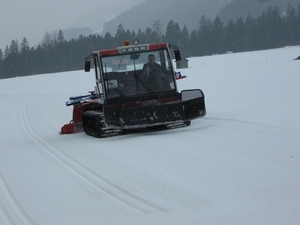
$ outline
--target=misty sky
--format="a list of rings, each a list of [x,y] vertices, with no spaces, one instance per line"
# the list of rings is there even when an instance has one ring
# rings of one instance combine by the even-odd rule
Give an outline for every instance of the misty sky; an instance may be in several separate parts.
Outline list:
[[[54,30],[63,29],[80,26],[83,22],[78,22],[79,19],[84,17],[89,13],[98,13],[108,15],[111,17],[135,5],[144,1],[145,0],[64,0],[0,0],[0,49],[4,50],[6,45],[10,46],[11,41],[17,39],[21,44],[21,40],[26,36],[30,46],[34,46],[40,41],[41,41],[46,31],[52,32]],[[115,11],[111,9],[112,3],[115,7]],[[99,21],[99,23],[103,23],[106,21]]]

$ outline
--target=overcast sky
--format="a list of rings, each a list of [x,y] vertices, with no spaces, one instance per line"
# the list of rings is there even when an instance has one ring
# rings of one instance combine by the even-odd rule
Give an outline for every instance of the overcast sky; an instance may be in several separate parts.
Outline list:
[[[43,37],[46,31],[52,32],[54,30],[70,28],[75,25],[78,19],[81,18],[88,13],[94,11],[95,8],[99,8],[99,13],[105,12],[105,7],[109,4],[114,4],[121,7],[116,7],[116,11],[111,12],[111,14],[118,14],[123,10],[125,10],[145,0],[65,0],[0,0],[0,49],[4,50],[6,45],[10,46],[11,41],[18,38],[19,44],[24,37],[26,37],[30,46],[37,44]],[[102,23],[105,21],[100,21],[98,22]]]

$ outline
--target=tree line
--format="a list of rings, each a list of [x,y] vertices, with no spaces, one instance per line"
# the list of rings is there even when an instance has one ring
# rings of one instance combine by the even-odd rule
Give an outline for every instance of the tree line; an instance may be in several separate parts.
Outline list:
[[[113,36],[108,32],[103,36],[99,34],[82,35],[75,39],[66,41],[61,30],[56,34],[52,35],[48,32],[45,33],[42,43],[35,48],[29,46],[28,40],[24,37],[20,43],[16,40],[12,40],[10,46],[7,46],[3,52],[0,48],[0,79],[12,77],[48,73],[52,73],[66,71],[79,70],[83,68],[84,58],[92,52],[96,50],[112,48],[123,45],[124,40],[132,40],[136,38],[142,43],[168,42],[179,46],[184,57],[209,55],[214,54],[221,54],[228,51],[237,52],[275,48],[291,45],[300,45],[300,3],[297,9],[290,5],[282,13],[278,7],[270,7],[257,18],[249,16],[245,19],[240,18],[235,21],[229,20],[226,25],[217,17],[213,20],[208,19],[204,16],[200,17],[198,28],[189,32],[186,26],[181,29],[177,22],[170,20],[165,29],[160,20],[154,21],[151,27],[144,30],[133,31],[125,30],[121,23],[117,28],[115,36]]]

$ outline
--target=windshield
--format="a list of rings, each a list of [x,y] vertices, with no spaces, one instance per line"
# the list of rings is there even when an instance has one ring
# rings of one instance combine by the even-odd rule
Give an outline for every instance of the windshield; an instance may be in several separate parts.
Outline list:
[[[110,98],[122,96],[128,96],[152,93],[171,91],[175,90],[174,75],[171,68],[171,62],[167,50],[156,51],[110,56],[100,58],[104,76],[104,84],[106,92],[106,97]]]

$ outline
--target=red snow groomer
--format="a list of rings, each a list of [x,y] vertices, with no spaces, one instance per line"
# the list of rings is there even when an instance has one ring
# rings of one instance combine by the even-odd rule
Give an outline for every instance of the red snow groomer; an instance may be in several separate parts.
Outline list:
[[[92,63],[94,68],[96,85],[95,90],[88,95],[83,96],[71,97],[66,103],[67,106],[73,105],[73,119],[71,123],[67,124],[62,127],[61,133],[74,133],[78,125],[82,126],[85,133],[98,138],[119,134],[127,130],[144,128],[165,129],[190,125],[191,120],[203,117],[206,113],[204,97],[203,92],[199,89],[184,90],[179,93],[177,87],[176,79],[180,79],[184,77],[174,71],[170,49],[174,50],[174,54],[176,61],[181,60],[180,52],[177,46],[171,45],[166,43],[148,44],[141,44],[135,39],[134,45],[130,45],[128,40],[124,42],[124,46],[111,49],[96,51],[85,58],[85,71],[89,73]]]

